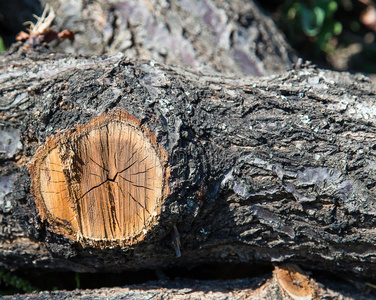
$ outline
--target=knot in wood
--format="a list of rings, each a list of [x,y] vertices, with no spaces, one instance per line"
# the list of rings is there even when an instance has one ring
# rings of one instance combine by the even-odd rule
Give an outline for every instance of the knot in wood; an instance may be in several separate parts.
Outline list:
[[[33,160],[29,166],[29,170],[32,177],[32,189],[39,212],[43,220],[47,220],[53,231],[77,238],[92,245],[115,244],[130,245],[143,239],[147,233],[157,222],[162,202],[168,193],[166,173],[167,159],[166,151],[156,142],[155,136],[140,124],[139,120],[124,111],[120,110],[113,113],[95,118],[87,124],[77,126],[72,130],[64,134],[49,138],[44,146],[39,148]]]

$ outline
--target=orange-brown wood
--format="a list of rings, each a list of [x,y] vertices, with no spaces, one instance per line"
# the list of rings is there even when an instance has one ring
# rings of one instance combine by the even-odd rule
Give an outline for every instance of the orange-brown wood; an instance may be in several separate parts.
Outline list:
[[[297,266],[293,264],[285,264],[280,266],[276,267],[273,273],[275,279],[277,283],[286,294],[290,297],[295,300],[309,300],[314,298],[314,290],[311,282],[308,276],[304,274],[302,270]]]
[[[41,218],[49,222],[53,231],[77,238],[94,246],[96,241],[107,242],[111,244],[129,245],[142,240],[147,233],[157,222],[162,202],[168,193],[166,168],[167,160],[167,155],[163,148],[157,144],[155,136],[142,126],[138,120],[124,111],[119,110],[108,115],[103,115],[94,119],[87,124],[78,126],[69,132],[50,138],[37,152],[29,168],[32,178],[32,189]]]

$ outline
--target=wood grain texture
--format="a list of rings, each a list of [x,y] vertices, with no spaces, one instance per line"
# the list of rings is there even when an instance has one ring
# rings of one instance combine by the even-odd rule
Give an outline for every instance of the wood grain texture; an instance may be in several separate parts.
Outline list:
[[[32,178],[32,188],[40,214],[45,219],[54,227],[54,231],[68,235],[75,239],[95,245],[95,241],[105,241],[117,244],[131,244],[144,238],[148,231],[156,222],[160,211],[161,203],[167,192],[165,167],[166,155],[164,150],[157,144],[153,135],[141,126],[138,120],[122,110],[118,110],[108,115],[103,115],[86,124],[76,127],[72,130],[56,137],[51,137],[37,152],[33,161],[29,167]]]
[[[282,291],[288,295],[287,298],[291,297],[292,299],[297,300],[309,300],[314,299],[316,293],[314,287],[315,283],[309,279],[309,278],[298,266],[291,264],[284,264],[276,268],[273,273],[275,280],[279,286]]]

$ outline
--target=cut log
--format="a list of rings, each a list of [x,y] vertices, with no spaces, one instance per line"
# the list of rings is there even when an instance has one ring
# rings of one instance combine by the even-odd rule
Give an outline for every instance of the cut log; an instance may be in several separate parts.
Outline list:
[[[117,112],[97,118],[85,125],[77,126],[70,132],[56,138],[50,138],[42,148],[36,153],[34,162],[30,164],[30,170],[32,182],[32,189],[39,212],[43,220],[48,220],[54,227],[57,233],[66,234],[74,239],[80,239],[83,244],[88,243],[92,244],[105,243],[108,247],[111,243],[120,244],[132,244],[136,241],[140,241],[156,222],[156,218],[160,213],[161,202],[167,195],[166,153],[156,142],[156,138],[140,124],[138,120],[123,111]]]
[[[316,293],[315,288],[307,275],[306,275],[295,265],[287,264],[275,268],[274,273],[274,277],[276,281],[283,293],[287,294],[286,298],[290,297],[295,300],[308,300],[313,299]]]
[[[192,265],[204,262],[294,262],[309,270],[316,269],[335,272],[346,271],[373,278],[376,260],[375,143],[375,88],[364,76],[326,71],[308,66],[292,70],[283,75],[263,78],[244,78],[208,76],[147,61],[130,61],[121,55],[104,58],[90,58],[31,53],[19,53],[12,56],[3,56],[0,61],[1,159],[1,226],[0,263],[3,268],[13,269],[29,267],[79,271],[114,271],[162,266],[171,264]],[[166,187],[155,196],[157,205],[148,202],[137,185],[119,183],[121,173],[128,165],[119,163],[141,147],[137,155],[138,162],[144,159],[143,152],[151,155],[139,167],[142,173],[150,165],[163,177],[154,176],[147,184],[159,188],[166,182]],[[133,212],[144,212],[142,205],[158,215],[147,229],[144,237],[130,242],[132,234],[120,220]],[[41,176],[50,176],[68,187],[67,199],[58,204],[44,192],[55,189],[55,183],[41,183]],[[119,185],[133,194],[135,200],[122,196],[120,189],[104,188]],[[110,140],[104,140],[103,123],[109,131],[123,130],[125,135],[107,134]],[[65,176],[51,175],[51,162],[56,163]],[[117,117],[118,111],[125,111],[136,119],[128,123],[127,118]],[[147,221],[147,215],[136,226],[136,237]],[[95,137],[97,142],[85,149],[85,142]],[[125,148],[110,143],[123,138]],[[124,200],[134,208],[124,210]],[[106,153],[99,150],[102,144],[104,149],[116,148]],[[84,242],[88,240],[107,240],[103,243]],[[108,240],[123,240],[127,242],[116,242],[106,245]],[[137,145],[124,140],[130,135]],[[135,169],[135,181],[142,180]],[[99,176],[86,177],[91,171]],[[75,218],[77,223],[66,223]]]

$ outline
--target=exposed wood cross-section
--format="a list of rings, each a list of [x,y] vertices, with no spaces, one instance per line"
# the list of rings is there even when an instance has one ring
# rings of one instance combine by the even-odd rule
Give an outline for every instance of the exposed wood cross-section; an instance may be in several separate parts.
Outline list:
[[[166,194],[166,188],[165,163],[166,157],[164,150],[156,143],[155,138],[151,133],[141,126],[137,119],[122,111],[118,111],[110,115],[104,115],[95,119],[88,124],[78,126],[74,130],[56,138],[50,138],[45,145],[39,149],[30,168],[33,180],[33,190],[38,208],[43,219],[47,219],[56,232],[66,234],[93,241],[121,241],[129,244],[141,239],[155,223],[158,215],[162,200]]]

